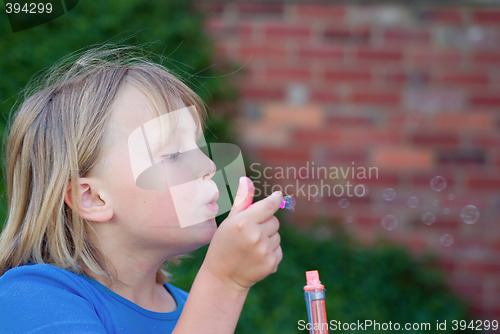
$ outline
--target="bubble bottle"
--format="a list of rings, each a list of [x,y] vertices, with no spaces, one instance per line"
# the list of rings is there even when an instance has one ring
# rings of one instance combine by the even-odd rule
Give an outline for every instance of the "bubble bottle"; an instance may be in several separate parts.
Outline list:
[[[317,270],[306,272],[306,278],[307,284],[304,288],[305,301],[308,315],[310,334],[328,334],[328,325],[326,316],[325,301],[325,290],[319,279],[319,274]]]

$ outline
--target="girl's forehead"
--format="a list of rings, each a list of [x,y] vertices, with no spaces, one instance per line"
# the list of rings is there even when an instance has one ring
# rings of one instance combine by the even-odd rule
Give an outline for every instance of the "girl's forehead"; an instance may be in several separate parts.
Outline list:
[[[161,106],[155,105],[145,93],[131,85],[127,85],[120,90],[112,108],[111,127],[111,131],[118,131],[128,136],[132,132],[141,127],[149,128],[151,132],[157,132],[161,131],[164,135],[173,131],[178,127],[190,129],[194,127],[196,132],[195,136],[201,135],[201,126],[198,112],[194,106],[185,106],[181,99],[177,97],[169,100],[170,108],[176,108],[172,111],[160,110],[157,109],[166,109],[166,106]]]

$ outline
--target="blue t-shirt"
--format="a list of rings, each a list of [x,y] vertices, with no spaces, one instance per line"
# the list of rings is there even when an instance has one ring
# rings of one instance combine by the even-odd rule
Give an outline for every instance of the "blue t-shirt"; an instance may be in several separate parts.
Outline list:
[[[32,264],[14,268],[6,272],[0,279],[0,333],[4,334],[13,333],[49,333],[53,334],[104,333],[129,333],[133,334],[148,333],[171,333],[179,318],[187,298],[188,293],[167,283],[165,285],[177,303],[177,307],[175,311],[168,313],[161,313],[149,311],[120,296],[95,280],[82,275],[77,275],[73,273],[48,264]]]

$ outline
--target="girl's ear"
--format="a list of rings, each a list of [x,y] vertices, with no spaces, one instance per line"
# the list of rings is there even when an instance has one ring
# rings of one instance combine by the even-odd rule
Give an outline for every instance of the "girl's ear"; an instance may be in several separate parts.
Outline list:
[[[88,221],[99,222],[106,222],[112,219],[113,214],[113,210],[100,193],[96,182],[90,178],[78,178],[78,195],[77,193],[78,206],[73,201],[71,180],[68,184],[64,197],[65,203],[73,210],[77,210],[80,216]]]

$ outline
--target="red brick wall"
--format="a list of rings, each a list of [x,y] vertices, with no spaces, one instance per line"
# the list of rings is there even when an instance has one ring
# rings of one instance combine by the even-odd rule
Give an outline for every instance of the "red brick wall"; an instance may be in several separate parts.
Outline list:
[[[238,123],[243,154],[262,165],[276,167],[303,166],[308,162],[320,166],[376,166],[380,172],[377,179],[350,181],[368,186],[369,194],[362,198],[349,198],[350,206],[341,209],[335,196],[318,196],[312,201],[297,193],[297,211],[291,216],[297,224],[306,224],[319,215],[341,219],[346,227],[361,239],[370,242],[380,237],[390,238],[408,246],[416,255],[426,251],[436,251],[448,275],[450,286],[471,302],[474,312],[481,317],[500,317],[500,7],[408,7],[392,5],[358,5],[282,3],[236,3],[212,1],[201,6],[207,15],[206,27],[217,43],[217,62],[233,62],[242,66],[240,72],[232,77],[240,87],[242,102]],[[475,224],[465,224],[460,217],[461,208],[470,204],[479,208],[480,218]],[[431,189],[428,182],[438,174],[447,179],[447,188],[439,193]],[[399,225],[391,231],[382,228],[382,217],[390,213],[398,219]],[[435,213],[436,222],[429,226],[422,223],[421,215],[428,211]],[[391,202],[383,200],[383,190],[393,187],[397,197]],[[416,209],[406,205],[409,196],[417,196],[420,202]],[[445,234],[451,235],[455,241],[448,247],[439,240]],[[299,180],[303,184],[313,184],[319,181],[306,177]],[[284,186],[297,180],[269,180]],[[323,180],[330,185],[347,180]]]

